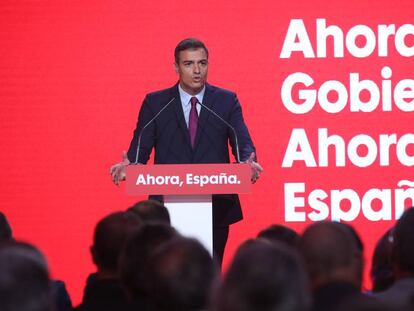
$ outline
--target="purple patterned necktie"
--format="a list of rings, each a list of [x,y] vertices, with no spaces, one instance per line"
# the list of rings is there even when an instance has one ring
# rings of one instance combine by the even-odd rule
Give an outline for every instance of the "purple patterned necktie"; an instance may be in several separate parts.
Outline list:
[[[196,107],[198,101],[196,97],[191,97],[191,101],[190,99],[191,104],[191,108],[189,116],[189,131],[191,143],[191,144],[194,149],[194,146],[196,134],[198,123],[198,115]]]

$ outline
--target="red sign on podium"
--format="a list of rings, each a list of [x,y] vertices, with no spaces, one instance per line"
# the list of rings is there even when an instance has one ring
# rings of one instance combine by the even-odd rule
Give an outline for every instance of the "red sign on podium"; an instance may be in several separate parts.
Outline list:
[[[205,194],[244,193],[250,192],[251,182],[251,168],[249,164],[159,164],[157,165],[129,165],[126,169],[126,190],[129,195],[155,194],[172,195]]]

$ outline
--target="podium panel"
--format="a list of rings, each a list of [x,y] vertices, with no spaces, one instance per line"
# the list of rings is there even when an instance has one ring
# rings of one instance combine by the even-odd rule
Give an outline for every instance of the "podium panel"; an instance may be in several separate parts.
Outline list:
[[[169,195],[164,197],[164,203],[169,212],[172,226],[181,234],[184,236],[198,239],[210,253],[212,255],[213,254],[212,221],[212,195],[190,195],[186,196],[178,195],[180,196]]]
[[[220,164],[170,164],[148,165],[129,165],[126,169],[126,190],[128,195],[163,195],[165,205],[169,212],[172,225],[181,235],[198,239],[212,255],[213,253],[212,195],[213,194],[250,193],[251,183],[251,168],[249,164]]]

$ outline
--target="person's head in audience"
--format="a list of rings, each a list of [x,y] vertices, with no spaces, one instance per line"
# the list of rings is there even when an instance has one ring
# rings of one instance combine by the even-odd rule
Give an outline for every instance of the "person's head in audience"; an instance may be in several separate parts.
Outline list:
[[[405,211],[395,226],[394,235],[393,260],[395,264],[395,275],[396,279],[399,279],[407,277],[414,278],[414,208],[410,208]]]
[[[392,260],[393,234],[393,227],[380,238],[375,247],[372,259],[372,266],[370,274],[373,286],[373,292],[379,292],[383,291],[387,289],[393,284],[395,279],[394,274]]]
[[[271,242],[266,240],[257,239],[255,240],[250,240],[241,245],[236,253],[232,263],[224,278],[222,285],[218,288],[216,296],[214,300],[216,306],[215,311],[300,311],[308,310],[310,306],[310,296],[307,278],[302,262],[297,253],[293,248],[276,241]]]
[[[282,225],[277,225],[275,224],[270,226],[259,232],[257,238],[260,238],[265,239],[271,241],[278,241],[290,246],[295,247],[299,246],[298,245],[300,240],[300,236],[292,229]]]
[[[176,237],[159,247],[152,255],[149,261],[148,272],[148,289],[149,305],[151,310],[162,311],[184,311],[205,310],[208,304],[212,285],[218,274],[218,268],[209,253],[197,240],[183,237]]]
[[[148,224],[141,227],[138,231],[133,234],[126,244],[121,257],[120,271],[121,273],[121,280],[128,293],[129,297],[134,300],[146,300],[146,271],[149,257],[159,246],[177,236],[179,234],[170,225],[160,224]]]
[[[95,228],[93,243],[91,250],[93,260],[97,267],[98,278],[118,278],[118,268],[119,258],[124,245],[133,232],[139,229],[142,225],[142,220],[135,214],[127,212],[113,212],[99,221]]]
[[[314,289],[333,282],[345,282],[351,284],[360,290],[362,281],[363,261],[363,256],[360,245],[358,245],[357,240],[353,234],[346,228],[342,225],[332,222],[319,222],[311,225],[306,229],[302,236],[300,248]]]
[[[364,250],[364,245],[359,235],[351,224],[338,222],[333,222],[334,225],[341,227],[346,231],[348,231],[352,238],[353,238],[357,248],[360,253],[363,254]]]
[[[165,224],[170,225],[170,218],[169,213],[166,207],[161,203],[157,201],[153,200],[145,200],[137,203],[128,209],[128,211],[136,213],[142,219],[144,223],[148,224],[157,223],[161,223]]]
[[[46,261],[41,253],[35,248],[28,244],[20,242],[3,243],[0,247],[0,311],[52,311],[53,307],[53,302],[51,294],[51,286]]]
[[[9,241],[13,239],[12,234],[12,230],[10,225],[5,215],[1,212],[0,213],[0,242],[5,241]]]

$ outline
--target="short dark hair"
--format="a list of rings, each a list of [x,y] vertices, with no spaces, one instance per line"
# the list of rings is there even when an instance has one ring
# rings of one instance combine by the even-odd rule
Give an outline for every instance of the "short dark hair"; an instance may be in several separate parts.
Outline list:
[[[94,234],[94,240],[92,248],[94,261],[98,268],[105,269],[115,272],[117,271],[119,259],[122,250],[128,238],[137,230],[141,227],[142,221],[136,214],[128,212],[114,212],[100,220],[96,226]]]
[[[208,54],[208,50],[205,45],[201,40],[194,38],[186,38],[178,43],[175,49],[174,53],[175,63],[178,64],[179,62],[179,55],[181,51],[188,50],[188,49],[193,50],[201,48],[205,50],[208,59],[209,52]]]
[[[53,311],[51,286],[46,261],[42,254],[36,248],[29,244],[21,242],[6,242],[0,246],[0,309],[3,311],[17,311],[21,310],[42,311]]]
[[[343,228],[345,231],[349,232],[349,233],[354,240],[359,251],[362,253],[364,252],[364,245],[359,235],[355,229],[351,224],[338,222],[333,222],[333,224]]]
[[[242,244],[237,251],[232,263],[224,278],[222,286],[218,290],[216,299],[217,311],[224,311],[229,310],[238,311],[261,310],[299,311],[308,310],[310,303],[310,297],[307,277],[301,260],[298,254],[293,248],[276,241],[271,242],[264,240],[257,239],[255,240],[249,240]]]
[[[293,247],[298,247],[298,245],[300,241],[300,237],[297,233],[297,232],[292,229],[282,225],[278,225],[274,224],[266,228],[259,232],[257,238],[260,238],[265,239],[272,242],[275,241],[281,242],[286,245]]]
[[[375,292],[379,292],[384,291],[390,287],[394,283],[395,279],[395,275],[393,269],[392,257],[393,239],[393,234],[394,228],[391,228],[379,239],[375,247],[374,252],[372,258],[371,270],[370,274],[373,286],[372,291]]]
[[[138,202],[128,209],[128,212],[132,212],[137,214],[145,224],[151,224],[160,223],[168,225],[171,225],[169,213],[166,207],[160,202],[153,200],[144,200],[139,202]]]
[[[130,237],[123,250],[120,265],[120,273],[121,281],[131,297],[138,300],[145,300],[146,292],[146,271],[148,264],[148,260],[152,253],[160,246],[178,235],[174,228],[165,224],[157,223],[159,224],[147,224],[142,227]]]
[[[1,212],[0,213],[0,241],[7,241],[12,240],[12,230],[10,225],[8,221],[6,216]]]
[[[148,263],[148,299],[150,310],[165,311],[186,311],[206,309],[209,301],[209,297],[212,285],[217,276],[218,270],[214,262],[209,253],[197,240],[183,237],[176,237],[159,247],[152,255]]]
[[[396,224],[394,234],[394,257],[397,265],[400,269],[413,275],[414,275],[414,208],[408,208],[403,214]]]
[[[324,283],[329,282],[335,273],[343,269],[349,269],[350,273],[348,277],[352,278],[358,288],[361,284],[362,263],[363,261],[362,252],[356,238],[347,227],[333,222],[326,221],[314,223],[307,227],[302,236],[300,245],[300,249],[304,259],[312,282],[314,286],[321,286],[320,282]]]

